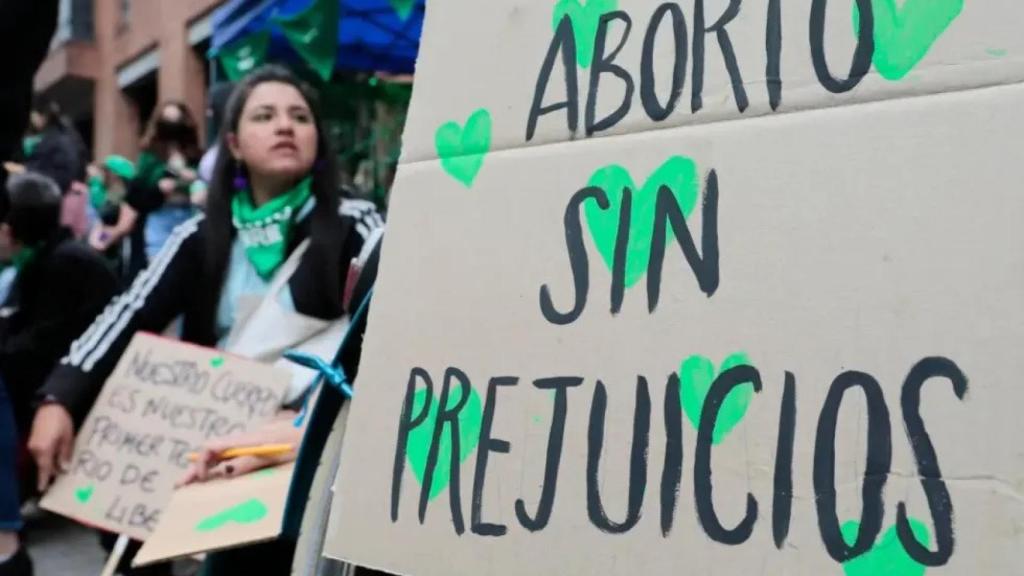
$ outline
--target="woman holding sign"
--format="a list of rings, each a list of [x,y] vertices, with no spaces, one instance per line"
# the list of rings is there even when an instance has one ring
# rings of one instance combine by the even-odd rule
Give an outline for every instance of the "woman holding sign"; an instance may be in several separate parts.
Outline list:
[[[183,317],[182,338],[190,343],[221,348],[260,360],[276,362],[284,351],[321,339],[320,355],[330,355],[340,340],[340,333],[334,330],[363,299],[359,291],[370,282],[357,274],[379,242],[383,222],[371,203],[343,198],[337,183],[337,171],[314,95],[304,84],[282,67],[267,67],[252,74],[237,87],[229,103],[221,143],[221,150],[210,186],[206,216],[198,215],[176,229],[165,246],[127,292],[117,298],[74,345],[43,389],[42,405],[35,416],[30,446],[39,468],[39,488],[44,490],[71,453],[75,423],[82,421],[136,331],[161,332],[178,317]],[[290,404],[302,399],[311,380],[308,373],[297,375],[288,394]],[[284,429],[295,442],[301,431]]]

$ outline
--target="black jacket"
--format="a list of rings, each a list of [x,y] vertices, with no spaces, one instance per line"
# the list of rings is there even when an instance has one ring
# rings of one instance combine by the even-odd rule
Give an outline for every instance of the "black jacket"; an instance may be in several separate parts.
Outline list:
[[[113,301],[79,339],[74,342],[41,391],[41,396],[49,397],[65,406],[79,424],[84,418],[136,331],[161,332],[176,318],[183,316],[182,336],[185,341],[205,346],[214,346],[218,342],[215,328],[203,314],[200,303],[205,274],[205,238],[207,222],[201,214],[182,225],[172,234],[162,251],[136,279],[128,290]],[[297,313],[324,319],[335,319],[347,312],[342,305],[350,263],[367,256],[375,247],[383,232],[383,220],[370,202],[344,200],[338,214],[338,226],[333,228],[342,238],[340,293],[329,294],[325,286],[314,279],[322,277],[317,272],[323,264],[312,250],[307,252],[288,283]],[[308,216],[298,223],[288,250],[294,250],[309,234],[310,220]],[[359,296],[354,296],[352,306],[359,305]]]
[[[24,432],[30,415],[32,399],[72,342],[93,320],[118,289],[116,278],[106,262],[88,246],[65,237],[43,248],[19,274],[9,296],[0,309],[0,375],[10,391],[18,422]]]
[[[55,126],[47,129],[41,134],[41,139],[26,162],[26,168],[30,170],[50,177],[57,183],[62,193],[68,193],[74,180],[83,179],[84,173],[85,159],[78,143],[78,135],[70,129]]]

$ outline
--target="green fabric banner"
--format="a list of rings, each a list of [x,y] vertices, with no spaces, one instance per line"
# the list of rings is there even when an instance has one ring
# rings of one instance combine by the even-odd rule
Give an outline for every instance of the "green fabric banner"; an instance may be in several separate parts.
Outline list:
[[[337,52],[338,23],[340,16],[340,0],[313,0],[306,10],[289,17],[275,17],[274,21],[279,25],[291,45],[305,61],[324,81],[329,81],[333,73]]]
[[[270,31],[261,31],[239,39],[220,50],[219,59],[230,81],[236,82],[264,63],[269,48],[270,38]]]
[[[408,20],[411,15],[416,4],[416,0],[389,0],[394,10],[403,21]]]

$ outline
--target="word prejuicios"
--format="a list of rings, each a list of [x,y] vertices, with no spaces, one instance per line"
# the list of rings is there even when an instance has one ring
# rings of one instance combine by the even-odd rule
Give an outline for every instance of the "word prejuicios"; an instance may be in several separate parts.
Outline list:
[[[881,532],[885,515],[884,489],[891,471],[893,434],[890,412],[879,381],[865,372],[845,371],[834,379],[820,412],[814,442],[812,473],[819,531],[828,554],[838,562],[845,562],[869,552]],[[436,470],[444,466],[451,472],[448,486],[451,520],[456,534],[466,533],[460,477],[460,415],[471,396],[472,384],[466,372],[453,366],[444,371],[434,418],[427,419],[434,397],[434,379],[428,371],[417,366],[411,370],[399,419],[391,489],[391,522],[398,522],[402,486],[411,431],[425,425],[433,428],[418,504],[418,521],[424,523]],[[921,395],[925,384],[948,382],[957,398],[963,400],[968,388],[968,378],[952,360],[941,357],[924,358],[912,367],[903,383],[900,404],[902,419],[932,517],[937,549],[931,550],[916,539],[904,501],[897,504],[897,534],[910,557],[924,566],[945,566],[954,552],[953,504],[921,411]],[[635,528],[641,519],[645,493],[651,481],[649,455],[652,409],[648,379],[640,374],[637,378],[630,458],[628,500],[624,521],[611,520],[602,502],[601,463],[604,447],[608,391],[605,383],[597,379],[590,398],[585,489],[589,522],[604,533],[621,535]],[[741,545],[751,537],[759,519],[759,499],[748,492],[744,517],[736,526],[724,527],[713,506],[712,456],[714,432],[723,402],[735,388],[751,384],[756,393],[763,391],[762,376],[754,366],[742,365],[726,369],[715,378],[705,399],[699,423],[694,455],[693,496],[699,525],[711,540],[728,545]],[[858,388],[866,399],[867,456],[861,491],[863,506],[855,541],[847,543],[837,511],[835,474],[837,422],[847,393]],[[541,532],[549,525],[557,495],[567,414],[585,379],[580,377],[561,376],[534,379],[531,387],[554,395],[540,502],[531,506],[521,497],[514,502],[515,518],[525,531]],[[787,371],[784,375],[775,460],[771,529],[776,546],[781,550],[789,534],[793,495],[793,458],[796,435],[797,376]],[[520,377],[506,376],[489,379],[477,444],[469,528],[474,535],[502,538],[510,526],[483,520],[484,491],[491,454],[510,454],[511,442],[493,436],[493,422],[499,407],[499,390],[519,387]],[[663,537],[670,537],[675,519],[683,464],[683,420],[678,373],[667,378],[662,422],[666,437],[660,481],[656,480],[660,494],[659,521]],[[413,402],[419,390],[426,390],[425,402]],[[448,454],[448,461],[440,461],[441,452]]]

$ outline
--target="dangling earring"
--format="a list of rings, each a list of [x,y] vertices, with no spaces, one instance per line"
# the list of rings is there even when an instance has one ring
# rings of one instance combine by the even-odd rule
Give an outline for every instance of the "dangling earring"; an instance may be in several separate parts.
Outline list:
[[[249,182],[244,173],[243,167],[241,162],[236,162],[235,176],[233,180],[233,184],[236,191],[246,190],[249,186]]]

